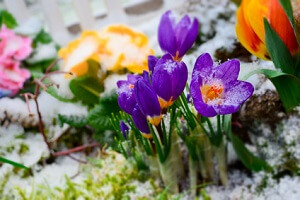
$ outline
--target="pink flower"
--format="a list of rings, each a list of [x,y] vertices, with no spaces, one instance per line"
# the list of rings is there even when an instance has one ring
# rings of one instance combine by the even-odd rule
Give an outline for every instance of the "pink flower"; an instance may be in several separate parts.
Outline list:
[[[7,59],[5,60],[0,60],[0,98],[3,96],[12,96],[16,94],[19,90],[23,88],[24,83],[30,76],[30,72],[26,69],[21,69],[20,66],[20,62],[12,60],[13,59]]]
[[[17,35],[11,30],[5,27],[7,26],[3,25],[2,26],[0,32],[0,60],[5,60],[10,57],[17,60],[23,60],[31,54],[32,50],[31,43],[32,43],[32,39],[28,37],[25,37]]]
[[[11,30],[2,25],[0,32],[0,98],[4,96],[13,96],[18,93],[19,90],[23,88],[24,83],[30,76],[30,72],[26,69],[20,69],[20,62],[26,58],[31,54],[32,50],[31,44],[32,40],[31,38],[17,35]]]

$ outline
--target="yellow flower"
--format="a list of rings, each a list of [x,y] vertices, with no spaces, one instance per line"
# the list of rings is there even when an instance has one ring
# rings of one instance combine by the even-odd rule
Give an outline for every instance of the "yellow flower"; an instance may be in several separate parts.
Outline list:
[[[152,49],[148,47],[148,40],[147,36],[141,33],[133,31],[132,29],[123,25],[112,25],[107,27],[99,32],[100,37],[106,40],[106,53],[100,54],[100,62],[102,67],[107,70],[116,71],[121,69],[126,68],[132,72],[140,73],[144,70],[148,70],[147,63],[147,59],[148,55],[152,55],[154,53]]]
[[[64,71],[71,72],[75,75],[77,76],[81,76],[85,74],[88,70],[88,66],[87,61],[88,59],[92,59],[99,62],[99,58],[98,54],[105,48],[101,48],[104,46],[105,41],[101,39],[96,31],[84,31],[81,36],[77,39],[71,42],[64,48],[60,49],[58,53],[59,57],[63,59],[63,65],[62,67]]]
[[[142,73],[143,70],[148,70],[147,63],[147,59],[148,55],[152,55],[154,53],[152,49],[148,47],[148,40],[147,36],[141,33],[133,31],[132,29],[123,25],[111,25],[98,32],[96,31],[84,31],[79,38],[69,43],[66,47],[61,49],[58,53],[59,57],[63,59],[62,69],[65,71],[70,72],[77,76],[81,76],[87,73],[88,69],[87,60],[92,59],[99,63],[104,71],[117,71],[121,69],[126,68],[132,72],[138,73]]]

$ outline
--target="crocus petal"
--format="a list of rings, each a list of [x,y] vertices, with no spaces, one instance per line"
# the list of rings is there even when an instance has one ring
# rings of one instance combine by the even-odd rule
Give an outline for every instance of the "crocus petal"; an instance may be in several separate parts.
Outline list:
[[[183,91],[185,87],[188,75],[187,67],[186,66],[184,62],[179,62],[173,61],[172,57],[168,54],[166,54],[159,60],[156,66],[152,77],[152,81],[153,87],[158,96],[164,100],[164,101],[172,103],[172,102],[176,100]],[[170,106],[167,103],[166,106]]]
[[[299,46],[296,38],[295,33],[288,18],[279,1],[280,0],[269,0],[269,7],[270,13],[269,20],[270,24],[280,37],[288,48],[292,55],[293,55],[298,52],[299,48]]]
[[[234,80],[237,80],[240,69],[240,63],[238,60],[232,59],[234,60],[227,61],[218,66],[219,67],[214,68],[214,73],[213,77],[217,79],[221,79],[223,84],[225,84],[225,85],[230,82]]]
[[[243,0],[239,8],[238,8],[236,16],[237,16],[236,33],[239,40],[244,47],[250,52],[254,55],[262,59],[268,59],[269,57],[266,46],[265,46],[264,42],[265,41],[260,39],[251,26],[246,15],[246,8],[247,4],[252,0]]]
[[[150,136],[147,138],[151,138],[151,134],[149,129],[146,117],[140,110],[138,106],[136,106],[133,110],[132,114],[132,118],[134,122],[135,125],[139,131],[143,133],[143,136]]]
[[[135,84],[137,80],[141,78],[141,76],[139,75],[128,74],[127,77],[128,82],[132,84]]]
[[[117,82],[118,90],[117,88],[118,98],[118,103],[121,109],[125,111],[126,113],[131,114],[132,114],[133,109],[136,104],[136,101],[134,95],[134,85],[138,79],[141,79],[142,77],[137,75],[133,75],[129,74],[127,77],[128,80],[127,81],[123,80]]]
[[[202,85],[202,79],[198,74],[194,73],[193,74],[190,86],[190,93],[192,97],[194,104],[195,107],[198,112],[199,113],[204,116],[207,117],[212,117],[216,115],[217,114],[213,107],[203,102],[202,97],[200,90],[200,86]]]
[[[154,70],[154,68],[156,64],[159,59],[156,57],[151,55],[149,56],[148,57],[148,65],[149,71],[153,72]]]
[[[128,134],[129,128],[122,119],[120,122],[120,129],[122,133],[124,138],[126,139]]]
[[[127,89],[127,91],[124,87],[130,87],[126,84],[124,84],[123,87],[122,87],[118,89],[118,103],[121,109],[125,111],[126,113],[131,114],[133,109],[136,104],[136,102],[134,96],[133,89],[131,90]]]
[[[159,102],[156,94],[154,90],[147,81],[143,79],[139,79],[136,83],[134,89],[134,93],[136,101],[142,113],[150,120],[150,119],[154,119],[155,120],[154,124],[155,123],[159,122],[157,117],[161,117],[161,112]]]
[[[175,57],[176,55],[176,50],[177,48],[176,43],[176,39],[174,31],[174,29],[172,21],[174,20],[172,15],[171,11],[167,11],[161,18],[160,23],[158,29],[158,41],[160,46],[162,50],[169,53],[173,56]]]
[[[196,78],[198,76],[206,77],[212,75],[213,61],[211,57],[208,53],[203,53],[205,54],[200,55],[197,59],[194,66],[193,72],[193,76]]]
[[[191,48],[194,43],[196,39],[198,34],[199,28],[198,20],[196,19],[194,19],[192,25],[191,23],[190,27],[186,27],[188,28],[188,32],[183,36],[178,36],[183,38],[180,43],[178,47],[179,52],[178,55],[179,58],[183,57],[186,52]]]
[[[240,105],[246,101],[253,93],[254,89],[252,85],[250,83],[236,80],[237,81],[232,81],[228,87],[227,87],[224,95],[224,99],[222,103],[222,104],[214,106],[215,109],[218,114],[228,114],[232,113],[237,112],[240,107]]]

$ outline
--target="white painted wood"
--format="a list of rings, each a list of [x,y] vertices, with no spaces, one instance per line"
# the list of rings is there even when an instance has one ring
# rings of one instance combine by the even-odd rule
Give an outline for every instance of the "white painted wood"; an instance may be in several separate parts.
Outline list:
[[[128,18],[126,14],[122,5],[122,4],[121,0],[104,0],[106,5],[107,11],[107,21],[110,23],[126,23],[128,20]]]
[[[4,0],[4,3],[6,8],[9,12],[13,14],[13,15],[16,19],[19,24],[21,24],[25,22],[25,21],[29,19],[30,15],[27,8],[25,3],[24,0]]]
[[[86,0],[73,0],[73,4],[74,6],[80,21],[80,25],[82,29],[94,29],[95,27],[95,18],[93,15],[92,10],[90,6],[90,2]]]
[[[63,45],[67,43],[70,40],[71,36],[67,30],[65,24],[64,24],[62,16],[57,5],[57,4],[56,0],[39,0],[40,5],[43,13],[45,16],[46,21],[49,27],[50,32],[55,41],[60,44]]]

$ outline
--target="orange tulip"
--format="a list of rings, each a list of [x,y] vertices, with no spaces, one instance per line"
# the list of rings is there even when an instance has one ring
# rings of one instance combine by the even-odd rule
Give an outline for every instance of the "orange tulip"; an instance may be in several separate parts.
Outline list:
[[[263,19],[266,18],[272,27],[277,33],[290,51],[292,55],[296,54],[299,49],[299,46],[296,39],[295,33],[289,20],[286,14],[279,1],[280,0],[243,0],[240,6],[237,11],[237,16],[236,33],[239,40],[246,49],[254,55],[262,59],[270,59],[267,49],[265,41],[265,35],[264,24]]]

